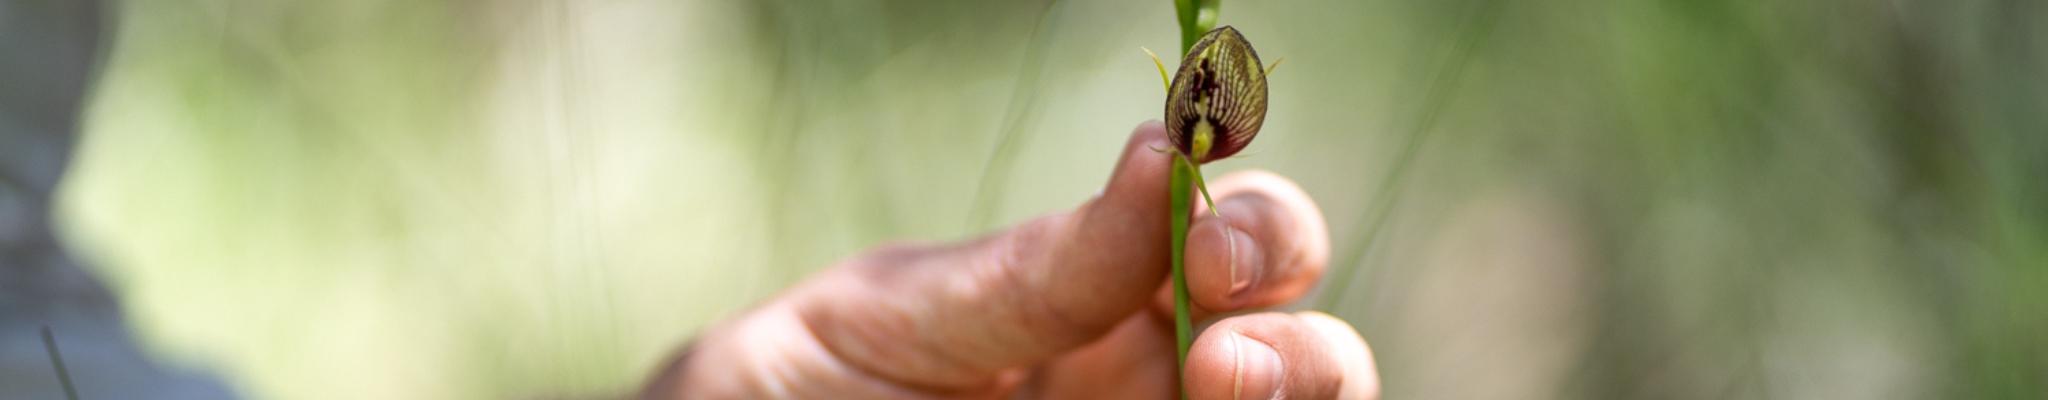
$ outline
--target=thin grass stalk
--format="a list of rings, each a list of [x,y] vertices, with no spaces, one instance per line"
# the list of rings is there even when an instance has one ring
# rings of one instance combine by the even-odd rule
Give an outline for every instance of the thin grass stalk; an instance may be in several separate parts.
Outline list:
[[[1012,94],[988,162],[984,165],[967,221],[967,230],[971,232],[987,228],[1005,196],[1004,190],[1016,160],[1016,154],[1021,151],[1024,125],[1032,118],[1038,93],[1038,82],[1044,73],[1047,54],[1050,50],[1050,37],[1058,20],[1055,15],[1061,2],[1052,0],[1045,3],[1029,36],[1018,77],[1013,86]]]
[[[46,325],[41,328],[40,334],[48,356],[54,369],[63,390],[68,400],[78,400],[77,392],[55,341],[54,335],[50,327]]]
[[[1369,204],[1373,208],[1354,225],[1362,229],[1362,239],[1347,250],[1345,255],[1335,259],[1339,268],[1334,268],[1326,290],[1319,296],[1316,308],[1334,313],[1370,250],[1378,241],[1397,199],[1396,195],[1405,184],[1406,172],[1414,162],[1429,137],[1471,57],[1491,32],[1501,8],[1499,0],[1483,0],[1475,14],[1463,27],[1442,67],[1438,70],[1425,94],[1422,113],[1411,130],[1386,177],[1382,179]]]

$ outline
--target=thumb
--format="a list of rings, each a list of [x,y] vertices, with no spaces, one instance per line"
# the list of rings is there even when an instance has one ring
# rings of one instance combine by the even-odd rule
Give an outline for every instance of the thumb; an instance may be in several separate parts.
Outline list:
[[[1072,212],[1044,217],[972,242],[941,246],[893,246],[857,257],[799,288],[792,305],[828,352],[850,366],[880,378],[924,388],[967,389],[994,384],[1005,370],[1037,362],[1087,343],[1146,306],[1168,272],[1167,170],[1171,156],[1156,150],[1169,148],[1164,127],[1156,121],[1140,125],[1132,135],[1104,193]]]

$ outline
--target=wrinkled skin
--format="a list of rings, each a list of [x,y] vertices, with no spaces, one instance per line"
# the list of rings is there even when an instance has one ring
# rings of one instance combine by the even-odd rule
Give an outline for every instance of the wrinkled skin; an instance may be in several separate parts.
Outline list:
[[[1184,375],[1177,378],[1168,283],[1166,178],[1171,155],[1154,150],[1169,145],[1165,125],[1153,121],[1137,128],[1103,193],[1070,211],[1041,217],[982,238],[956,243],[887,245],[847,259],[758,306],[706,330],[647,385],[643,398],[852,398],[939,399],[944,398],[1171,399],[1184,391],[1191,399],[1322,398],[1377,399],[1379,382],[1370,349],[1347,323],[1320,313],[1255,312],[1302,298],[1323,274],[1329,248],[1326,228],[1319,210],[1301,189],[1283,177],[1261,171],[1232,174],[1214,182],[1217,216],[1200,209],[1190,231],[1187,264],[1196,319],[1211,319],[1229,313],[1197,336]]]

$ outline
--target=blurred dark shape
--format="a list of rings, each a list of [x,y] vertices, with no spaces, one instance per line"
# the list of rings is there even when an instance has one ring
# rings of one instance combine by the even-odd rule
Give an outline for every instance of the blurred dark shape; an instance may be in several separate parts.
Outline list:
[[[219,399],[236,397],[227,387],[211,377],[156,364],[133,342],[113,294],[67,254],[51,230],[52,195],[68,161],[74,144],[84,98],[101,54],[103,19],[109,16],[98,1],[64,0],[33,0],[0,3],[0,78],[0,147],[0,399],[63,399],[64,393],[39,331],[48,325],[81,398],[132,399]]]

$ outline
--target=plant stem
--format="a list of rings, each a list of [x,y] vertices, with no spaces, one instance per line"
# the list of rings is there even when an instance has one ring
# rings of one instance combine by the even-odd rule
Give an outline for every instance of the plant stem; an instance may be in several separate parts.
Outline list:
[[[77,400],[78,396],[58,349],[51,328],[47,325],[43,325],[40,332],[42,340],[65,395],[67,400]]]
[[[1192,210],[1191,182],[1194,178],[1196,165],[1180,153],[1175,151],[1169,189],[1171,228],[1171,275],[1174,297],[1174,321],[1178,365],[1184,368],[1188,353],[1191,347],[1194,333],[1191,320],[1189,292],[1185,268],[1186,244]]]
[[[1213,28],[1217,22],[1221,0],[1175,0],[1176,16],[1181,29],[1182,46],[1183,54],[1203,35]]]
[[[1185,266],[1186,242],[1192,210],[1191,182],[1200,179],[1198,163],[1175,150],[1169,188],[1171,225],[1170,240],[1171,277],[1174,294],[1174,324],[1176,343],[1178,372],[1184,371],[1188,353],[1191,348],[1194,334]],[[1216,24],[1221,0],[1175,0],[1176,15],[1182,38],[1181,55],[1183,59],[1196,42]]]

